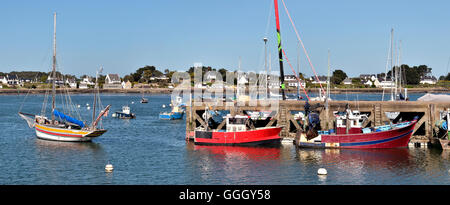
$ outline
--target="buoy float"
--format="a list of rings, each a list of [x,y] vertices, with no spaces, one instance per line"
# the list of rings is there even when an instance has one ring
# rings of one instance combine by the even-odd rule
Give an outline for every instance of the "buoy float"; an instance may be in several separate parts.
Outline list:
[[[90,110],[90,107],[87,107],[87,110]]]
[[[107,164],[105,167],[105,171],[108,172],[112,172],[113,170],[114,169],[112,164]]]
[[[319,168],[317,172],[318,175],[327,175],[327,170],[324,168]]]
[[[163,103],[162,107],[165,108],[166,107]]]

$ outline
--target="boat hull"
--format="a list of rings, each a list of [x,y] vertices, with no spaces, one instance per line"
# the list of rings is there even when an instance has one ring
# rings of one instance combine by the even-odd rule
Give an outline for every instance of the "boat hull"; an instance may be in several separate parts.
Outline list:
[[[385,131],[375,132],[370,133],[348,134],[325,135],[321,135],[321,141],[306,140],[305,136],[299,136],[296,140],[296,144],[300,147],[328,148],[360,149],[370,149],[393,148],[407,148],[409,140],[413,132],[415,125],[417,121],[413,121],[408,123],[406,126]]]
[[[272,144],[276,144],[280,143],[282,138],[279,137],[279,134],[282,128],[280,127],[273,127],[269,128],[266,128],[254,130],[238,132],[231,132],[209,131],[195,131],[194,142],[197,145],[207,145],[230,146],[252,146]]]
[[[122,119],[134,119],[136,117],[133,113],[129,114],[120,112],[115,112],[114,114],[116,115],[113,115],[117,118]]]
[[[160,119],[171,120],[179,120],[183,118],[184,112],[175,112],[171,113],[161,113],[159,116]]]
[[[82,142],[91,141],[95,138],[100,136],[106,132],[107,131],[102,129],[93,131],[74,130],[61,128],[50,127],[43,125],[35,124],[35,128],[36,134],[39,139],[58,141],[73,142]]]

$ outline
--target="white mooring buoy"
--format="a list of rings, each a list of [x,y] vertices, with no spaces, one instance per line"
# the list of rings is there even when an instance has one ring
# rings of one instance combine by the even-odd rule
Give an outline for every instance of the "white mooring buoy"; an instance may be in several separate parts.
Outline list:
[[[319,168],[317,172],[318,175],[327,175],[327,170],[324,168]]]
[[[161,106],[164,108],[167,106],[164,104]]]
[[[113,170],[114,169],[112,164],[107,164],[105,167],[105,171],[108,172],[112,172]]]

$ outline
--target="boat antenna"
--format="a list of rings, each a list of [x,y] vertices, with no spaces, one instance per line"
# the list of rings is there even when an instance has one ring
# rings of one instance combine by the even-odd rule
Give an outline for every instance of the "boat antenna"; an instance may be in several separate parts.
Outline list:
[[[55,87],[56,73],[56,11],[54,14],[54,30],[53,47],[52,72],[52,112],[51,117],[53,123],[55,119],[54,113],[55,107],[55,99],[56,91]]]
[[[278,1],[276,0],[274,0],[275,13],[276,21],[276,27],[278,43],[279,62],[280,66],[280,81],[282,96],[282,100],[286,100],[285,91],[284,77],[283,62],[283,57],[281,43],[280,24],[279,20]]]

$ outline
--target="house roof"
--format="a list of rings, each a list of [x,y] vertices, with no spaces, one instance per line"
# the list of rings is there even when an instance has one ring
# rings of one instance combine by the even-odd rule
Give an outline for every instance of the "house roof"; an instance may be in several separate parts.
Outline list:
[[[422,79],[420,80],[438,80],[433,76],[424,76],[420,78]]]
[[[18,76],[16,75],[9,75],[8,73],[7,78],[9,80],[17,80],[18,78]]]
[[[108,74],[107,76],[110,80],[111,81],[120,81],[120,78],[118,74]]]

